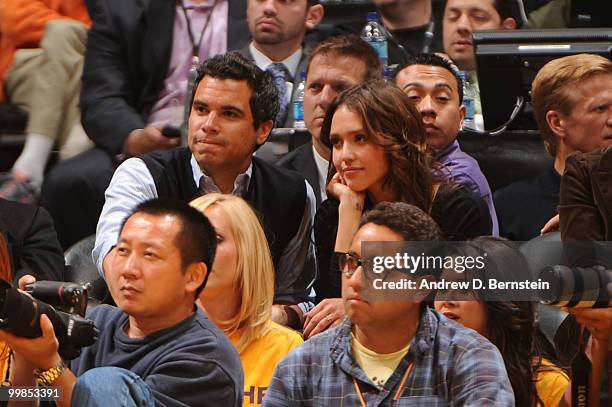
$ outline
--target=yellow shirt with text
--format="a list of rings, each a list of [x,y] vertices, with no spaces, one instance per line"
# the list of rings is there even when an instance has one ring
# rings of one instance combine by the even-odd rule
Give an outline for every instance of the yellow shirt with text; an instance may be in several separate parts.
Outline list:
[[[302,344],[303,340],[297,332],[272,322],[270,329],[265,335],[252,342],[240,355],[241,360],[244,372],[244,399],[243,406],[258,406],[262,405],[266,390],[273,376],[274,370],[278,363],[294,348]],[[240,338],[240,333],[229,337],[231,342],[236,345]]]

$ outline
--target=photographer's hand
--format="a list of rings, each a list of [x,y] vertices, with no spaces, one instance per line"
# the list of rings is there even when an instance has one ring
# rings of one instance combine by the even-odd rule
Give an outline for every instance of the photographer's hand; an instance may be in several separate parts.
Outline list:
[[[600,341],[609,342],[612,340],[612,308],[569,308],[568,312],[572,314],[576,317],[576,321],[587,328],[596,339]]]
[[[47,316],[42,314],[39,321],[41,328],[42,336],[37,338],[25,338],[16,336],[4,330],[0,330],[0,339],[6,342],[15,354],[15,358],[16,362],[15,371],[11,373],[11,378],[16,378],[15,382],[10,383],[14,386],[21,385],[33,385],[32,367],[43,371],[58,365],[61,361],[58,351],[59,343],[55,335],[53,325]],[[72,394],[72,390],[77,379],[70,370],[66,368],[61,375],[52,385],[62,387],[62,400],[57,401],[57,405],[62,406],[70,406]],[[25,380],[30,383],[24,383]]]
[[[26,285],[35,283],[37,279],[33,276],[28,274],[20,278],[18,282],[18,286],[20,290],[24,291]]]
[[[58,353],[58,349],[59,343],[55,335],[52,323],[44,313],[40,318],[40,323],[42,336],[37,338],[26,338],[17,336],[0,329],[0,339],[5,341],[14,352],[17,353],[33,366],[41,370],[49,369],[59,363],[61,359]]]

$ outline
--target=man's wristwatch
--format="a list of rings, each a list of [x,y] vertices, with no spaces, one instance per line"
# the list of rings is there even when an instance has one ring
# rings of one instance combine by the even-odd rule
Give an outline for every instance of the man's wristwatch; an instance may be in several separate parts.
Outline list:
[[[67,366],[62,360],[56,365],[46,370],[35,369],[34,372],[35,379],[38,384],[46,386],[50,386],[60,377]]]

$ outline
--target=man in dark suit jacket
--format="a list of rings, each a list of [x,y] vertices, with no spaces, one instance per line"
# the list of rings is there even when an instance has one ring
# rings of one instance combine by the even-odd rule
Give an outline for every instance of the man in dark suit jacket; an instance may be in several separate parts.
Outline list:
[[[171,0],[140,2],[117,0],[97,0],[89,5],[93,24],[89,34],[85,62],[81,103],[83,125],[88,135],[97,144],[95,148],[60,164],[47,177],[42,193],[42,204],[53,216],[60,241],[64,248],[95,232],[95,226],[104,202],[104,192],[116,167],[123,158],[156,150],[172,148],[179,144],[179,138],[163,137],[161,130],[165,124],[151,124],[149,118],[159,107],[160,97],[168,96],[173,72],[191,65],[192,55],[191,37],[196,43],[203,32],[199,50],[200,58],[206,58],[211,46],[223,52],[227,49],[238,49],[248,41],[246,30],[246,4],[241,1],[218,0],[212,8],[202,5],[202,0],[185,0],[181,3]],[[217,30],[226,28],[226,48],[218,44],[220,36]],[[197,12],[201,13],[203,25],[197,26],[195,17]],[[182,23],[183,31],[177,31],[175,24],[178,20]],[[227,10],[227,19],[223,19],[224,6]],[[174,86],[182,90],[185,86]]]
[[[16,284],[19,279],[25,275],[32,275],[38,280],[63,280],[64,259],[62,250],[57,239],[52,220],[46,210],[31,205],[0,199],[0,233],[4,234],[7,240],[9,253],[11,257],[13,280]]]
[[[382,69],[376,52],[366,43],[357,36],[349,35],[329,38],[313,48],[308,61],[307,70],[306,88],[304,96],[304,117],[306,126],[312,136],[312,141],[303,145],[282,158],[276,165],[296,171],[303,175],[312,186],[317,200],[317,206],[326,199],[326,179],[331,151],[321,142],[320,137],[321,128],[327,109],[333,100],[341,91],[370,79],[382,78]]]
[[[268,72],[275,76],[273,69],[276,64],[284,71],[285,86],[277,84],[277,89],[284,94],[279,95],[281,107],[275,123],[276,127],[294,127],[294,116],[291,102],[295,99],[300,81],[300,73],[305,71],[308,58],[308,51],[303,44],[306,30],[315,28],[323,18],[324,10],[317,0],[299,0],[291,2],[275,2],[252,0],[247,0],[247,20],[252,41],[238,51],[244,56],[254,61],[259,68]]]

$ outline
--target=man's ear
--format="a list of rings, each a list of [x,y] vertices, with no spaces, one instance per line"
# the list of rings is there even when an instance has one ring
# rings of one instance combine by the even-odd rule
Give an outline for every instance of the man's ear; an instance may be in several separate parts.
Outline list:
[[[512,30],[517,28],[517,24],[515,19],[511,17],[509,17],[502,21],[500,28],[502,29],[511,30]]]
[[[257,132],[257,136],[256,141],[257,145],[260,145],[266,142],[274,125],[274,124],[273,120],[268,120],[268,121],[261,123],[259,127],[256,131]]]
[[[458,130],[457,128],[457,133],[463,126],[463,122],[465,118],[466,110],[466,109],[465,105],[461,105],[459,108],[460,122],[460,126]]]
[[[322,4],[317,4],[312,6],[308,9],[305,23],[306,29],[310,30],[315,28],[320,23],[324,16],[324,8]]]
[[[566,122],[563,116],[560,112],[553,110],[549,110],[545,116],[547,124],[549,128],[554,134],[556,136],[562,139],[566,137],[567,133],[566,126]]]
[[[203,262],[196,262],[188,266],[186,271],[187,279],[185,288],[187,292],[191,292],[195,293],[204,281],[208,272],[207,265]]]

